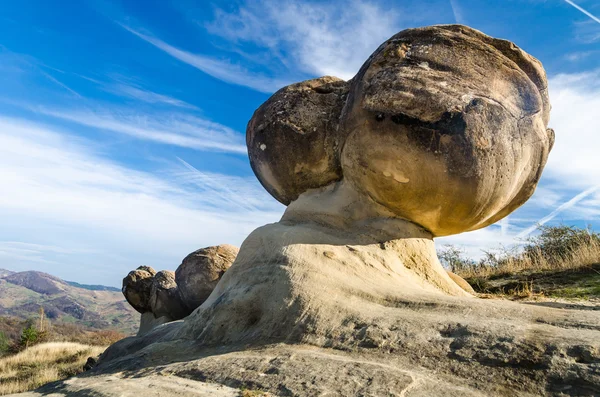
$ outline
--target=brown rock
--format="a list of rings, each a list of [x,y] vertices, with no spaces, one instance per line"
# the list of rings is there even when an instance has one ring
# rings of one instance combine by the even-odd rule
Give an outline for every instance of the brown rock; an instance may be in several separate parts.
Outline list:
[[[338,147],[340,143],[337,134],[338,119],[348,91],[348,85],[344,80],[327,76],[287,86],[277,92],[255,112],[247,127],[247,141],[251,166],[264,188],[280,202],[287,205],[308,189],[321,187],[342,178]]]
[[[237,256],[239,249],[231,245],[220,245],[200,249],[188,255],[177,269],[175,273],[175,280],[178,286],[180,295],[184,303],[190,312],[202,304],[209,296],[224,273],[231,265]]]
[[[152,281],[152,285],[149,302],[151,310],[155,318],[166,317],[175,320],[184,318],[188,313],[180,298],[175,278],[175,272],[163,270],[156,273]]]
[[[152,280],[156,272],[153,268],[146,266],[140,266],[135,270],[130,272],[123,280],[122,292],[129,304],[136,310],[141,313],[151,311],[150,305],[149,303],[152,285]]]
[[[400,217],[411,220],[431,231],[434,236],[444,236],[484,227],[506,216],[524,203],[533,193],[554,140],[553,132],[547,129],[549,106],[545,73],[540,63],[511,43],[489,37],[465,26],[451,25],[406,30],[390,38],[370,57],[353,80],[341,120],[340,130],[347,135],[341,156],[344,176],[359,190]]]
[[[452,280],[453,281],[464,290],[469,293],[471,294],[475,294],[475,292],[471,285],[463,278],[460,276],[450,271],[447,271],[447,272],[449,276]]]

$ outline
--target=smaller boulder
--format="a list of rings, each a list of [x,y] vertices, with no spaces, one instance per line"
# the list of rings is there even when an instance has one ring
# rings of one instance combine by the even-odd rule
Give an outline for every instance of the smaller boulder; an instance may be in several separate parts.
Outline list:
[[[465,279],[458,275],[450,271],[446,271],[451,279],[460,287],[465,291],[471,294],[476,294],[476,293],[472,287]]]
[[[188,255],[177,269],[175,273],[175,281],[177,284],[181,298],[189,310],[190,313],[204,302],[211,293],[225,272],[231,265],[237,256],[239,249],[231,245],[220,245],[200,249]]]
[[[164,270],[158,272],[153,278],[149,302],[151,310],[156,318],[166,317],[177,320],[182,318],[189,314],[182,302],[178,291],[178,287],[175,281],[175,272]]]
[[[86,362],[83,367],[83,371],[88,371],[94,368],[97,364],[97,359],[93,357],[88,357],[87,361]]]
[[[132,271],[123,279],[122,292],[129,304],[136,310],[141,313],[151,311],[150,305],[149,303],[153,280],[156,272],[153,268],[146,266],[139,266],[136,270]]]

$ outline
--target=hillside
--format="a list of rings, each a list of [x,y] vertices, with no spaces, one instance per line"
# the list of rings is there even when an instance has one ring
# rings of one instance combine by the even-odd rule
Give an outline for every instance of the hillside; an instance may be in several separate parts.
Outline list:
[[[136,331],[139,319],[139,314],[127,304],[121,292],[115,288],[99,286],[88,286],[65,281],[49,274],[35,271],[12,272],[1,269],[0,274],[0,316],[10,316],[20,318],[30,318],[37,317],[40,307],[44,308],[46,316],[51,322],[72,323],[95,329],[112,329],[130,334]]]

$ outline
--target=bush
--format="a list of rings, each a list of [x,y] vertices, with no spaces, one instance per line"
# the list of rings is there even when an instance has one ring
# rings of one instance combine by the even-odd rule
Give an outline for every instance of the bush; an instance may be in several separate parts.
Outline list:
[[[7,335],[3,332],[0,332],[0,356],[2,356],[8,353],[9,353],[11,345],[10,340]]]
[[[539,235],[533,236],[526,240],[524,245],[510,248],[502,247],[494,250],[484,251],[484,256],[477,262],[465,257],[463,251],[451,245],[442,247],[438,252],[441,261],[452,271],[466,278],[473,278],[482,277],[487,278],[527,271],[565,270],[586,268],[594,264],[600,263],[600,234],[596,233],[589,229],[578,228],[573,226],[557,225],[559,226],[539,226]]]
[[[30,346],[35,344],[38,341],[39,337],[39,332],[35,329],[33,325],[29,325],[28,327],[24,328],[21,335],[20,342],[21,347],[26,348]]]
[[[533,259],[540,256],[546,261],[564,261],[583,248],[596,245],[600,245],[600,235],[588,229],[584,229],[571,226],[559,225],[561,226],[541,226],[537,229],[541,232],[538,236],[531,237],[527,240],[528,242],[523,251],[523,255],[527,256]]]
[[[438,252],[438,256],[442,264],[447,268],[454,273],[459,273],[471,268],[476,264],[474,261],[466,257],[465,251],[453,245],[444,245]]]

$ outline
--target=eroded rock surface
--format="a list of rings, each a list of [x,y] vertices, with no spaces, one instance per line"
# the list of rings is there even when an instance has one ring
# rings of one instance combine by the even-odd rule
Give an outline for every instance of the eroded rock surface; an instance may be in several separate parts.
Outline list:
[[[136,310],[141,313],[150,311],[150,299],[152,287],[152,281],[156,272],[153,268],[146,266],[140,266],[135,270],[131,271],[123,280],[122,292],[130,305]]]
[[[156,272],[153,268],[146,266],[141,266],[127,275],[123,280],[123,293],[129,303],[142,314],[139,327],[138,336],[144,335],[157,326],[186,317],[204,302],[211,293],[220,279],[236,258],[238,251],[236,247],[229,245],[220,245],[200,249],[188,255],[175,272],[166,270]]]
[[[175,281],[179,289],[180,296],[188,308],[190,312],[200,306],[209,296],[225,272],[231,265],[235,259],[239,251],[237,247],[225,244],[201,249],[189,254],[182,262],[175,272]]]

